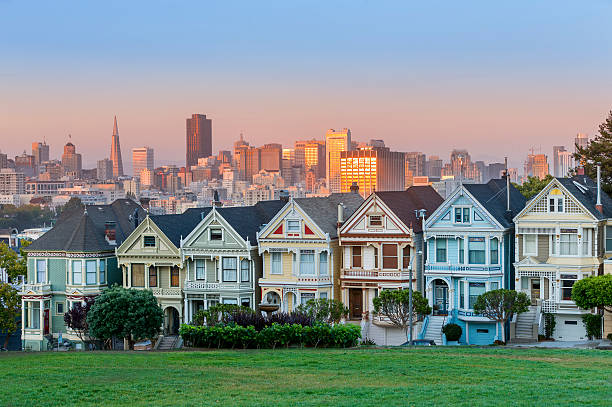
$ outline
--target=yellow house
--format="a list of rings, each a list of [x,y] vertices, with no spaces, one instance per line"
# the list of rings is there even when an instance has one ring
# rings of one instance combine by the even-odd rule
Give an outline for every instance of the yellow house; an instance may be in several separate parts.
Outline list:
[[[263,276],[258,280],[261,291],[262,305],[277,306],[279,311],[291,312],[299,305],[316,298],[340,299],[339,277],[341,265],[341,254],[339,249],[337,232],[338,222],[351,215],[364,200],[357,192],[338,193],[325,197],[291,199],[278,213],[257,235],[259,252],[263,260]]]

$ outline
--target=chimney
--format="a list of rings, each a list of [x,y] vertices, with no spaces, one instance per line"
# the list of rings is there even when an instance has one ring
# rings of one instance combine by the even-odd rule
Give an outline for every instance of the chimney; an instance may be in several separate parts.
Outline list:
[[[585,171],[583,166],[581,165],[582,166],[578,166],[577,169],[576,175],[585,175]]]
[[[358,182],[353,182],[351,186],[350,187],[350,192],[353,193],[358,194],[359,192],[359,187],[357,183]]]
[[[107,241],[111,244],[115,244],[116,240],[116,223],[113,221],[106,221],[105,224],[105,237]]]
[[[337,222],[337,226],[340,227],[343,223],[343,217],[344,205],[341,203],[339,203],[338,206]]]
[[[280,190],[279,193],[279,198],[281,202],[287,203],[289,200],[289,192],[285,190]]]
[[[597,197],[596,208],[599,212],[603,214],[603,207],[601,201],[601,165],[597,164]]]
[[[508,166],[508,159],[509,158],[505,157],[505,169],[506,189],[506,200],[507,206],[506,211],[510,213],[510,182]]]

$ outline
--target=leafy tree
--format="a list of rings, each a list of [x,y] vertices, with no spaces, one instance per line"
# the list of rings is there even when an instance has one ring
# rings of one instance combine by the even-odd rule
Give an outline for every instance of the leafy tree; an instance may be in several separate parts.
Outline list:
[[[24,205],[17,207],[13,205],[0,205],[0,228],[6,228],[13,227],[19,230],[46,225],[50,225],[55,218],[55,215],[53,211],[47,208],[42,208],[38,205]]]
[[[386,316],[397,327],[407,332],[410,324],[409,290],[381,290],[378,297],[373,299],[374,311],[378,314]],[[417,291],[413,291],[412,300],[413,322],[415,322],[419,315],[426,315],[432,312],[427,300]]]
[[[9,337],[18,329],[17,322],[17,318],[19,317],[21,310],[21,300],[16,289],[9,284],[5,283],[0,283],[0,331],[4,331],[6,333],[6,337],[4,345],[4,348],[8,348]]]
[[[333,323],[338,323],[342,318],[347,316],[349,311],[340,300],[330,300],[321,298],[319,299],[314,299],[308,300],[306,304],[300,305],[295,311],[306,314],[311,317],[314,321],[332,324]]]
[[[505,342],[505,324],[508,319],[511,319],[514,314],[519,314],[527,311],[530,305],[530,301],[526,294],[522,292],[517,292],[513,290],[501,289],[486,292],[478,296],[473,308],[475,312],[484,316],[496,322],[500,323],[501,327],[503,342]]]
[[[521,185],[513,184],[526,199],[530,199],[535,196],[543,189],[552,181],[553,177],[549,174],[542,179],[535,177],[529,176],[527,180]]]
[[[596,307],[604,309],[609,312],[612,312],[612,274],[605,274],[605,275],[589,277],[576,281],[572,288],[572,299],[580,308],[589,309]]]
[[[163,321],[163,313],[154,296],[150,290],[127,289],[120,286],[115,286],[104,291],[96,300],[87,315],[87,323],[91,335],[105,341],[115,337],[127,338],[131,350],[135,341],[153,337],[158,333]]]
[[[7,246],[4,242],[0,243],[0,268],[5,269],[11,280],[12,280],[21,275],[25,276],[27,272],[27,253],[23,249],[27,247],[31,242],[23,239],[20,251],[20,256],[13,250]]]
[[[86,343],[85,339],[88,335],[89,331],[89,327],[87,321],[87,316],[91,308],[95,301],[95,299],[91,297],[86,297],[84,303],[86,304],[77,303],[64,314],[64,323],[75,332],[82,342]]]
[[[606,119],[599,127],[599,134],[594,137],[586,147],[577,147],[577,151],[574,155],[576,162],[581,162],[585,169],[585,174],[596,180],[596,167],[598,163],[601,165],[602,187],[608,194],[612,193],[612,111],[610,111]]]

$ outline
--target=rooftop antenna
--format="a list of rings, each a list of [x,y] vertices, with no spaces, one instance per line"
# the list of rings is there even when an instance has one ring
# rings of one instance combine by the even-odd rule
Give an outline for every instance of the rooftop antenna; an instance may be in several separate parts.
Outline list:
[[[505,168],[506,188],[506,194],[507,200],[506,198],[507,207],[507,211],[510,212],[510,181],[508,165],[508,158],[506,155],[505,160]]]

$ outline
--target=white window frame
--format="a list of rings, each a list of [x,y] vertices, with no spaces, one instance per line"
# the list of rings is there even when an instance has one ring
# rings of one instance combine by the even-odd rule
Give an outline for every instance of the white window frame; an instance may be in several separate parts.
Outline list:
[[[156,248],[157,246],[157,240],[156,236],[152,235],[146,235],[144,236],[143,237],[143,248],[148,249]],[[151,245],[147,245],[145,242],[147,238],[153,238],[154,243],[151,247]]]
[[[580,239],[578,238],[578,234],[577,232],[575,233],[561,233],[560,232],[558,242],[559,240],[559,250],[557,256],[562,257],[580,257],[582,256],[580,250]],[[574,242],[564,242],[562,241],[562,237],[566,235],[569,236],[575,236],[575,248],[576,252],[573,254],[564,254],[562,250],[563,244],[564,243],[568,244],[572,244]]]
[[[205,281],[206,279],[206,260],[204,259],[195,259],[194,264],[194,269],[195,274],[194,275],[194,279],[197,281]],[[203,274],[202,278],[198,278],[198,264],[200,264],[204,266],[200,268],[203,270]]]
[[[286,222],[286,229],[287,233],[301,233],[301,221],[298,219],[287,219]],[[291,224],[292,223],[297,223],[297,230],[292,230],[290,226]]]
[[[592,256],[592,243],[594,236],[594,228],[583,228],[580,241],[581,248],[579,251],[579,255],[583,257],[588,257]]]
[[[240,300],[240,306],[244,306],[246,305],[243,305],[243,301],[249,302],[248,303],[248,305],[245,306],[247,307],[251,308],[251,298],[249,297],[241,297]]]
[[[494,265],[499,265],[501,261],[500,249],[501,243],[501,239],[497,237],[494,236],[489,238],[489,251],[488,249],[489,257],[489,264]],[[493,262],[492,255],[493,251],[492,248],[493,248],[492,244],[494,240],[498,243],[496,244],[497,248],[497,251],[496,249],[497,255],[497,260],[494,264]]]
[[[523,256],[537,256],[538,254],[538,235],[536,234],[523,234]],[[529,236],[535,236],[535,240],[534,247],[535,251],[531,252],[527,251],[527,237]]]
[[[383,228],[384,226],[384,219],[383,215],[369,215],[368,218],[368,227],[371,228]],[[380,225],[374,225],[372,222],[372,218],[379,218],[380,220]]]
[[[70,266],[71,270],[71,281],[73,285],[82,285],[84,284],[83,273],[83,261],[81,260],[71,260]],[[77,283],[77,282],[73,281],[75,276],[74,265],[78,263],[80,266],[80,273],[79,271],[81,281]]]
[[[324,292],[320,292],[319,294],[319,298],[322,299],[328,299],[328,294],[325,290]]]
[[[54,311],[55,316],[63,316],[66,312],[66,305],[64,301],[56,301],[55,304]],[[62,304],[63,310],[65,312],[59,313],[58,310],[58,305]]]
[[[212,242],[220,242],[224,241],[224,229],[219,227],[213,227],[209,228],[209,241]],[[212,236],[213,230],[216,231],[220,231],[221,233],[221,238],[219,239],[212,239]]]
[[[241,259],[240,262],[240,282],[250,282],[251,266],[251,262],[247,259]],[[245,274],[243,274],[246,270],[246,279],[244,278]],[[246,269],[243,268],[243,264],[244,266],[246,263]]]
[[[472,224],[473,214],[472,207],[468,205],[455,205],[457,206],[453,206],[452,217],[452,224],[468,225]],[[457,209],[461,209],[461,220],[458,222],[456,218],[456,211]],[[469,210],[468,211],[469,220],[466,222],[464,221],[465,209]]]
[[[308,292],[308,293],[303,292],[301,293],[300,294],[300,305],[305,305],[308,301],[312,299],[316,299],[316,294],[312,292]],[[303,300],[306,298],[306,301]]]
[[[314,250],[306,249],[304,249],[299,251],[298,256],[299,275],[302,276],[315,276],[316,274],[316,264],[317,260],[315,254],[316,254]],[[302,264],[310,264],[310,262],[302,262],[302,255],[305,255],[312,256],[313,261],[312,262],[312,273],[304,273],[303,271]]]
[[[568,288],[573,289],[573,285],[578,281],[580,280],[580,276],[577,274],[571,274],[567,273],[569,274],[561,274],[559,277],[559,300],[563,302],[574,302],[571,300],[572,299],[568,300],[563,299],[563,290]],[[563,287],[563,282],[566,281],[573,281],[572,287]],[[572,275],[577,277],[575,278],[576,279],[572,278],[571,279],[567,278],[563,278],[563,276],[567,276],[568,275]],[[571,294],[570,297],[571,299]]]
[[[271,252],[270,255],[270,274],[273,275],[282,275],[283,273],[283,253],[281,252]],[[279,261],[277,262],[278,264],[278,269],[276,273],[275,269],[275,266],[274,255],[278,255]]]
[[[565,197],[562,195],[549,195],[547,201],[547,211],[550,213],[564,213],[565,211]],[[551,210],[551,201],[556,201],[552,205],[554,210]]]
[[[612,225],[605,225],[604,232],[605,236],[604,243],[604,251],[607,253],[612,253]],[[610,242],[609,249],[608,248],[608,242]]]
[[[232,256],[224,256],[222,257],[221,258],[221,267],[222,281],[225,282],[232,282],[236,283],[239,282],[239,262],[237,258]],[[223,263],[225,259],[233,259],[235,262],[235,266],[234,270],[229,268],[225,269]],[[234,280],[228,279],[226,279],[225,270],[229,271],[233,270],[235,274],[235,278]]]
[[[85,263],[85,285],[97,285],[98,263],[96,260],[86,260]],[[88,269],[88,265],[91,265],[89,264],[94,264],[94,268],[93,272],[89,272]],[[93,283],[89,281],[89,276],[90,276],[93,275],[94,279]]]
[[[239,299],[234,297],[224,297],[222,298],[221,299],[221,303],[224,304],[239,305]]]
[[[107,284],[107,272],[108,274],[107,268],[107,264],[106,259],[100,259],[99,262],[98,268],[99,276],[99,280],[100,284]]]
[[[48,281],[48,260],[46,259],[36,259],[35,262],[36,267],[35,274],[35,282],[38,283],[44,283]],[[44,273],[45,277],[44,281],[39,281],[39,270],[38,265],[39,267],[39,262],[44,263],[45,267]]]
[[[322,275],[328,275],[329,273],[329,259],[330,255],[327,251],[323,251],[321,252],[320,252],[318,257],[319,265],[319,274]],[[321,259],[324,254],[326,259],[325,262],[322,262]]]

